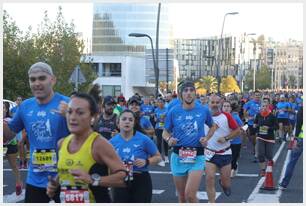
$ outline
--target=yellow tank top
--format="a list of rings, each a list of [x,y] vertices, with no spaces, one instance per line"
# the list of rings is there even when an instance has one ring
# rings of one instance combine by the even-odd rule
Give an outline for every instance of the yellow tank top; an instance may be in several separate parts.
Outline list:
[[[68,150],[68,146],[73,136],[72,134],[66,137],[63,141],[61,147],[59,151],[58,170],[58,174],[61,187],[71,187],[80,186],[89,190],[89,194],[90,202],[95,202],[94,198],[92,193],[88,187],[88,185],[81,182],[76,182],[73,177],[69,172],[69,170],[74,169],[79,169],[89,173],[90,168],[96,163],[92,156],[92,147],[93,141],[97,138],[99,134],[93,131],[86,140],[78,151],[74,153],[70,153]]]

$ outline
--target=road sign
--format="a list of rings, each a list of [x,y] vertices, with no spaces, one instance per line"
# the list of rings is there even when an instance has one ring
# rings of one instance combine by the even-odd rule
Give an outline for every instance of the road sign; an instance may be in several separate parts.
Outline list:
[[[71,75],[69,79],[70,84],[71,83],[75,83],[80,84],[87,82],[86,81],[85,77],[81,71],[80,67],[81,66],[77,65]]]

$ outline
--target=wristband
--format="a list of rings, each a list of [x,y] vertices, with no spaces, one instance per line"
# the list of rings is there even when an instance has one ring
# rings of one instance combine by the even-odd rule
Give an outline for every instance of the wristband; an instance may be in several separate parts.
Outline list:
[[[229,141],[229,138],[227,136],[223,138],[226,139],[224,140]]]

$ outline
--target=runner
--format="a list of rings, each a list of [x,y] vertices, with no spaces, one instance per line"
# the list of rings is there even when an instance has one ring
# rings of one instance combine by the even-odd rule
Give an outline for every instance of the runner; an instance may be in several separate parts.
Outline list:
[[[260,110],[260,103],[261,95],[259,91],[257,90],[256,90],[253,95],[253,99],[244,104],[243,108],[244,110],[244,116],[246,120],[248,123],[248,133],[249,139],[253,147],[252,150],[253,155],[254,153],[254,158],[253,162],[256,163],[257,161],[257,157],[255,153],[256,138],[255,133],[255,129],[253,126],[254,121],[256,114],[258,114]]]
[[[142,131],[152,139],[155,134],[155,131],[149,119],[143,116],[140,111],[141,100],[136,96],[132,96],[128,101],[128,108],[135,113],[136,117],[136,122],[139,122]],[[139,131],[141,131],[140,130],[136,129]]]
[[[52,68],[46,63],[39,62],[32,65],[28,71],[29,83],[34,97],[23,101],[13,118],[8,124],[4,122],[3,129],[4,141],[8,141],[14,137],[19,132],[25,128],[30,145],[30,160],[28,173],[26,182],[25,203],[47,203],[51,200],[46,194],[46,189],[48,181],[48,175],[55,176],[56,174],[56,163],[57,141],[61,138],[67,136],[69,133],[65,118],[57,112],[61,102],[68,102],[69,98],[53,91],[53,87],[56,82],[56,78],[53,74]],[[54,198],[55,202],[59,202],[59,195]]]
[[[120,133],[114,136],[110,141],[110,142],[114,147],[119,156],[126,166],[129,172],[129,177],[130,183],[127,188],[113,188],[113,199],[115,203],[150,203],[152,198],[152,184],[151,177],[148,171],[148,165],[154,165],[161,161],[161,157],[156,146],[152,140],[148,137],[140,132],[137,131],[135,127],[136,123],[136,117],[134,113],[130,110],[126,110],[121,113],[119,119],[119,123]]]
[[[211,95],[209,102],[209,106],[213,116],[213,120],[216,124],[217,128],[213,135],[209,140],[205,149],[206,169],[205,171],[206,175],[206,190],[208,195],[209,203],[214,203],[216,194],[215,187],[215,176],[218,168],[220,171],[220,176],[219,183],[223,190],[226,196],[231,195],[231,187],[230,189],[231,182],[230,175],[231,171],[231,167],[232,153],[230,147],[230,140],[236,137],[240,134],[240,129],[231,114],[225,112],[221,112],[221,98],[216,95]]]
[[[126,173],[124,166],[113,148],[106,139],[101,136],[91,128],[91,120],[98,114],[98,108],[96,102],[90,95],[83,93],[75,93],[71,99],[68,106],[68,110],[66,115],[68,127],[71,133],[69,136],[58,141],[59,152],[58,169],[58,178],[53,178],[49,177],[49,181],[47,193],[50,198],[53,198],[56,192],[60,190],[61,203],[105,202],[111,202],[108,189],[109,186],[124,186],[124,180]],[[108,176],[108,167],[112,173]]]
[[[180,83],[179,91],[179,95],[182,100],[182,104],[178,104],[168,111],[166,118],[165,127],[163,133],[163,137],[173,149],[170,162],[171,170],[176,189],[178,193],[178,201],[181,203],[187,202],[194,203],[198,202],[196,194],[199,188],[205,167],[205,160],[203,147],[211,137],[216,127],[216,126],[213,122],[209,109],[199,104],[195,104],[196,93],[194,84],[189,81],[184,81]],[[206,137],[205,138],[204,124],[207,124],[210,129]]]
[[[237,175],[238,171],[238,160],[240,156],[241,144],[242,143],[241,138],[240,136],[237,136],[230,141],[230,145],[232,152],[231,171],[231,177],[235,177]],[[243,126],[243,123],[241,119],[240,118],[238,113],[240,109],[238,103],[235,101],[234,100],[231,104],[229,101],[225,101],[222,106],[222,111],[224,112],[231,113],[232,115],[232,116],[240,128]],[[243,130],[241,128],[241,134]]]
[[[157,146],[159,151],[162,155],[163,160],[162,161],[158,163],[158,165],[164,167],[165,165],[165,163],[169,163],[168,154],[168,145],[162,137],[162,133],[164,128],[165,120],[167,111],[164,105],[165,105],[165,101],[163,98],[159,98],[157,101],[158,103],[158,107],[154,110],[156,124],[155,127],[155,131],[157,139]]]
[[[114,112],[114,109],[116,105],[116,103],[113,97],[111,96],[106,96],[103,101],[102,108],[102,112],[99,117],[94,126],[94,130],[98,132],[104,137],[108,140],[117,133],[118,133],[117,126],[117,116]]]
[[[286,100],[286,98],[284,94],[283,94],[281,95],[280,96],[280,102],[277,103],[276,108],[278,110],[276,110],[278,126],[279,130],[278,128],[279,139],[283,141],[287,141],[286,136],[287,131],[288,133],[289,127],[289,111],[291,111],[291,105]]]
[[[22,183],[20,173],[18,168],[17,167],[17,156],[18,152],[17,143],[16,137],[11,140],[7,142],[5,142],[3,146],[6,151],[5,154],[15,177],[15,188],[16,194],[17,196],[21,194],[22,192]],[[5,122],[9,122],[11,119],[9,108],[10,106],[8,102],[3,102],[3,121]]]
[[[268,109],[269,105],[267,103],[263,102],[262,104],[260,113],[256,115],[256,117],[254,121],[254,125],[253,125],[256,130],[256,151],[259,162],[260,170],[261,168],[260,176],[264,177],[265,176],[266,166],[266,159],[269,161],[273,160],[273,148],[275,143],[274,130],[275,130],[277,125],[275,116],[274,116],[269,108]]]

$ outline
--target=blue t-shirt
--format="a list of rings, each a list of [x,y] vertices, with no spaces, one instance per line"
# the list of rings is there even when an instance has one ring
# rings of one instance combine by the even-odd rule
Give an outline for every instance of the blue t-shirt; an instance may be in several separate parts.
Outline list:
[[[260,111],[260,102],[258,102],[254,100],[252,100],[248,101],[245,105],[244,103],[243,109],[246,110],[249,117],[248,119],[248,123],[249,125],[253,125],[254,124],[254,120],[257,113],[258,114]]]
[[[137,159],[147,159],[152,156],[156,154],[158,150],[154,142],[147,136],[142,133],[137,131],[134,136],[130,139],[128,141],[123,138],[120,133],[116,135],[108,141],[113,145],[113,146],[122,161],[134,161]],[[140,167],[138,167],[134,165],[133,168],[134,171],[148,171],[148,166]]]
[[[236,112],[233,112],[232,115],[235,120],[240,127],[243,126],[243,123],[239,116],[240,115]],[[238,136],[234,138],[229,142],[232,144],[240,144],[242,143],[241,138],[242,137]]]
[[[139,121],[141,128],[146,129],[153,129],[153,127],[149,119],[144,116],[141,116],[140,119],[140,123]]]
[[[173,137],[178,139],[176,146],[197,147],[202,147],[201,143],[199,142],[200,138],[205,136],[204,125],[205,123],[210,127],[212,126],[213,122],[212,116],[209,110],[201,105],[195,103],[195,107],[191,109],[184,109],[181,105],[177,105],[168,112],[166,117],[165,128],[168,132],[173,134]]]
[[[297,104],[293,102],[289,102],[290,106],[290,107],[292,110],[293,111],[289,112],[289,120],[294,121],[295,121],[296,117],[296,113],[298,110],[298,105]]]
[[[30,145],[30,160],[29,169],[26,182],[31,185],[38,187],[46,188],[48,181],[48,175],[54,176],[57,174],[54,172],[34,172],[32,164],[32,155],[35,149],[55,149],[57,152],[57,143],[60,138],[65,137],[69,134],[65,117],[59,114],[54,112],[53,110],[57,110],[61,100],[62,101],[68,102],[69,98],[58,93],[55,93],[52,99],[46,104],[39,104],[34,97],[26,100],[22,102],[12,120],[9,124],[11,130],[17,133],[25,128]]]
[[[140,111],[143,112],[143,116],[147,118],[148,119],[150,119],[151,116],[154,112],[154,108],[155,110],[154,106],[153,106],[149,104],[145,105],[147,104],[142,104],[140,108]]]
[[[156,108],[154,112],[156,117],[156,122],[155,129],[164,129],[165,120],[166,116],[167,110],[166,108],[160,109],[159,107],[157,108]]]
[[[276,106],[277,110],[278,110],[277,117],[278,118],[287,118],[288,120],[289,116],[289,112],[288,111],[284,111],[285,109],[289,109],[291,108],[291,104],[290,106],[289,102],[278,102]]]

